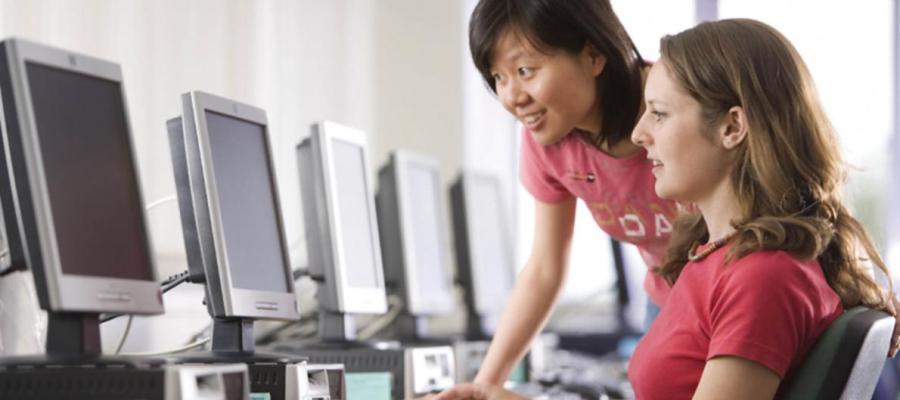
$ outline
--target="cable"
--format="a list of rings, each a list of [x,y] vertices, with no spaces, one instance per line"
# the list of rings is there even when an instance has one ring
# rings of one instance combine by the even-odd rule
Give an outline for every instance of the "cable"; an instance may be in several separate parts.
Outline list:
[[[198,347],[202,346],[209,342],[212,338],[208,337],[181,347],[169,350],[158,352],[135,353],[131,353],[123,354],[126,356],[149,357],[158,356],[181,353],[192,349]]]
[[[132,325],[133,319],[133,315],[129,315],[127,323],[123,334],[115,351],[116,355],[120,354],[122,348],[130,332]]]
[[[162,287],[162,294],[172,289],[187,280],[190,271],[184,271],[184,272],[170,276],[160,284]],[[129,314],[125,330],[116,349],[115,354],[119,355],[130,332],[133,321],[133,315]],[[103,323],[126,314],[107,314],[105,315],[101,315],[100,319],[100,323]]]
[[[165,293],[178,286],[189,278],[189,271],[186,271],[170,276],[160,283],[161,292]],[[206,338],[176,349],[162,352],[148,353],[137,353],[127,354],[130,356],[153,356],[177,353],[191,349],[202,345],[210,341],[210,338]],[[115,351],[117,355],[120,353],[129,334],[133,323],[133,315],[129,314],[127,323],[123,334]],[[178,199],[177,195],[171,195],[159,199],[146,205],[145,210],[149,211],[159,206]],[[100,323],[108,322],[125,314],[104,314],[100,316]],[[1,258],[3,253],[0,253]]]
[[[298,320],[286,322],[256,337],[256,345],[265,345],[277,341],[279,334],[298,325],[298,329],[302,329],[305,325],[315,321],[318,314],[318,310],[313,310],[305,314],[301,314]],[[292,333],[289,337],[295,337],[296,333]]]
[[[277,342],[299,340],[315,336],[318,331],[318,319],[309,319],[299,324],[295,323],[291,324],[286,324],[283,329],[276,328],[275,330],[278,330],[282,332],[287,330],[287,328],[296,328],[290,334],[284,335],[279,335],[280,332],[272,332],[272,334],[266,334],[265,337],[261,338],[263,342],[257,344],[262,345],[266,345]]]
[[[293,333],[287,338],[291,340],[296,340],[309,338],[315,336],[318,331],[318,321],[314,321],[307,322],[307,325],[301,325],[296,332]],[[308,329],[303,330],[304,326]]]
[[[265,345],[270,343],[276,341],[279,334],[299,324],[302,320],[292,321],[284,323],[277,327],[273,328],[267,332],[261,335],[257,336],[255,341],[257,345]]]
[[[188,280],[190,275],[190,271],[184,271],[180,273],[173,275],[168,278],[160,284],[163,293],[167,292]]]
[[[178,199],[177,195],[171,195],[159,199],[148,204],[145,208],[147,211],[171,201],[174,201]]]
[[[390,325],[400,314],[403,308],[403,302],[397,295],[388,295],[388,301],[389,307],[388,312],[365,327],[360,330],[357,335],[357,340],[364,341],[369,339]]]
[[[296,281],[301,278],[305,276],[310,276],[309,268],[305,268],[301,269],[299,268],[292,271],[292,276],[294,281]]]
[[[185,282],[189,277],[189,271],[183,271],[183,272],[170,276],[160,283],[162,293],[165,293]],[[100,323],[104,323],[124,315],[126,314],[118,314],[114,313],[112,314],[101,314],[99,321]]]
[[[213,327],[213,322],[209,322],[205,327],[196,333],[188,339],[187,343],[191,343],[195,342],[199,340],[205,336],[211,336]]]

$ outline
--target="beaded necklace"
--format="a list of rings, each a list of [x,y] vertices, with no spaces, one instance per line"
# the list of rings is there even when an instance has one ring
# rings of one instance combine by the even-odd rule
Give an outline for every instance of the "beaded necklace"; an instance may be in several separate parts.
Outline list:
[[[689,250],[687,255],[689,261],[694,262],[701,260],[708,255],[717,249],[725,245],[725,244],[738,232],[734,231],[719,239],[711,243],[708,243],[699,253],[695,253],[696,249],[701,246],[699,243],[694,243]]]

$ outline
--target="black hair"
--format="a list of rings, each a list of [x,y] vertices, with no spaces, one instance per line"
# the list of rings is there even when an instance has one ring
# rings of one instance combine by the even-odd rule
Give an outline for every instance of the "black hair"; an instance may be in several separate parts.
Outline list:
[[[610,146],[629,138],[639,116],[642,98],[641,66],[645,63],[612,8],[609,0],[480,0],[472,14],[469,25],[469,45],[474,63],[492,92],[496,93],[496,83],[491,74],[491,66],[496,45],[501,36],[508,31],[520,34],[540,51],[558,49],[578,55],[588,43],[607,58],[603,72],[597,79],[597,92],[601,100],[602,126],[598,136],[588,138],[596,146],[600,148],[605,141]]]

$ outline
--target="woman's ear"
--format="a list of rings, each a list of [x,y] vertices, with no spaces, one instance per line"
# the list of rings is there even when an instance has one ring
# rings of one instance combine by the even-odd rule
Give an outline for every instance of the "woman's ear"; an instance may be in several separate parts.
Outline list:
[[[738,106],[732,106],[727,112],[722,121],[722,125],[720,129],[720,142],[725,149],[730,150],[737,148],[746,138],[748,131],[747,117],[742,107]]]
[[[590,43],[586,43],[584,48],[582,51],[582,58],[588,62],[588,66],[593,76],[596,77],[600,75],[604,70],[607,59],[605,55],[601,53]]]

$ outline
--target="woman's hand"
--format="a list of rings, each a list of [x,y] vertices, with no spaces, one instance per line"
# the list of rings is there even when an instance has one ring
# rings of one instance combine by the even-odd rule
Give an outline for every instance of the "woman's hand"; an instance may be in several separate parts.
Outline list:
[[[459,384],[439,394],[426,397],[425,400],[524,400],[527,399],[496,385],[492,385],[472,383]]]

